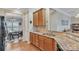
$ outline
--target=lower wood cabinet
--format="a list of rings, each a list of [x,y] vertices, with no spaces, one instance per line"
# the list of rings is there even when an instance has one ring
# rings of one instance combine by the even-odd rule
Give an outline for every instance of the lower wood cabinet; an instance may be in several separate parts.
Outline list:
[[[53,38],[45,37],[44,42],[44,47],[45,51],[55,51],[56,49],[56,42]]]
[[[30,32],[30,42],[34,45],[38,47],[39,46],[38,43],[39,45],[38,40],[38,35],[34,33]]]
[[[33,33],[30,32],[30,43],[34,44],[33,43]]]
[[[39,47],[39,43],[38,36],[36,33],[34,36],[35,42],[35,46]]]
[[[44,41],[44,36],[39,35],[39,48],[42,50],[44,50],[44,46],[45,44],[44,43],[45,39]]]
[[[47,37],[42,35],[39,35],[34,33],[30,33],[30,39],[31,43],[40,49],[44,51],[56,51],[56,46],[57,48],[56,44],[57,45],[55,40],[52,38]]]

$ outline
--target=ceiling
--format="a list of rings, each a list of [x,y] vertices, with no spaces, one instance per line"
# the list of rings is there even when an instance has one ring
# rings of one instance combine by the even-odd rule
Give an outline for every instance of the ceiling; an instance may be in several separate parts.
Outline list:
[[[10,13],[21,14],[22,15],[27,14],[29,10],[29,8],[0,8],[0,14],[1,12]],[[71,15],[69,16],[75,17],[78,13],[79,15],[79,8],[56,8],[62,11],[66,14]]]
[[[63,11],[73,17],[75,17],[78,13],[79,15],[79,8],[58,8],[62,11]]]
[[[28,10],[27,8],[0,8],[0,12],[10,13],[21,14],[25,14],[29,11]]]

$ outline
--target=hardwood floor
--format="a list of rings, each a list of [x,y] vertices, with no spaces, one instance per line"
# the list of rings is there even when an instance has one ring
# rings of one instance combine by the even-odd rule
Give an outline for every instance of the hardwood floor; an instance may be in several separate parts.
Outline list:
[[[21,40],[17,43],[10,43],[10,47],[8,51],[40,51],[40,49],[31,44],[26,43],[28,42],[22,41]]]

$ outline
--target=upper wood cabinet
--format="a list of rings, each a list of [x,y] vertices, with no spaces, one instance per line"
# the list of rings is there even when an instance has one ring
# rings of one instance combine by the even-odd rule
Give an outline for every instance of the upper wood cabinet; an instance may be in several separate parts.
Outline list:
[[[33,25],[36,26],[44,26],[45,24],[45,9],[42,8],[38,10],[33,13]]]
[[[45,10],[44,9],[40,9],[38,12],[38,22],[39,26],[45,25]]]
[[[33,25],[36,26],[38,25],[38,13],[36,12],[34,13],[33,14]]]

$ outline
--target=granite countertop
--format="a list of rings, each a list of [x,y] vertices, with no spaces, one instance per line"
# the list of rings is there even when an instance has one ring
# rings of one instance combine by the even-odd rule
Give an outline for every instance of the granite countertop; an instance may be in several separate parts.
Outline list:
[[[57,33],[59,32],[54,33],[55,35],[56,36],[50,35],[43,35],[43,33],[36,32],[32,32],[34,33],[45,36],[52,38],[54,38],[56,41],[64,51],[79,51],[79,42],[77,40],[79,40],[79,39],[78,37],[76,41],[75,38],[77,37],[73,36],[70,34],[69,35],[66,33]],[[72,38],[70,37],[72,36]],[[76,33],[76,35],[77,35],[77,34]]]

